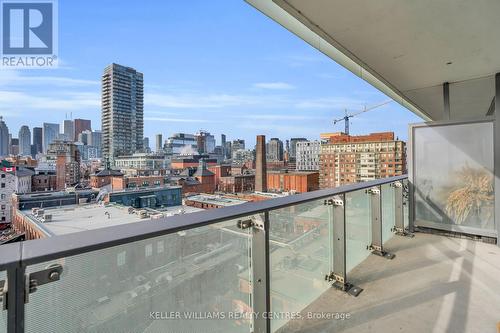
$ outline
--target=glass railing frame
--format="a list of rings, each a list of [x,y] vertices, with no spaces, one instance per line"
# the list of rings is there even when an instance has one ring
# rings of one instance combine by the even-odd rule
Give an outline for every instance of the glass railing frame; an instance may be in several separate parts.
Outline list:
[[[258,253],[253,252],[252,261],[254,280],[260,283],[253,283],[254,305],[254,312],[265,313],[270,313],[269,248],[269,211],[317,200],[330,199],[340,196],[344,198],[346,193],[362,190],[367,190],[367,196],[370,189],[379,188],[384,184],[400,183],[409,178],[406,174],[372,181],[346,185],[340,187],[309,192],[294,195],[199,212],[165,218],[168,219],[168,224],[162,219],[110,227],[47,238],[3,245],[0,254],[0,270],[7,270],[7,292],[3,297],[7,299],[8,323],[7,331],[18,333],[24,332],[25,303],[28,299],[30,291],[29,278],[26,274],[26,267],[31,265],[108,248],[209,225],[219,222],[241,218],[261,213],[264,217],[264,224],[253,231],[253,247],[263,249]],[[254,321],[254,332],[270,333],[270,317]],[[403,207],[396,202],[396,221],[401,221],[401,228],[403,221]],[[400,192],[402,197],[403,191],[396,190],[396,199]],[[378,216],[383,224],[379,208]]]

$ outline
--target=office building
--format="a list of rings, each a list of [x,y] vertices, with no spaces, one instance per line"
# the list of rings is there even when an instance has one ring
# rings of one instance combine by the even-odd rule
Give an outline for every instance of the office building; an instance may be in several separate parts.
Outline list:
[[[60,132],[60,128],[59,124],[51,123],[43,123],[42,137],[43,145],[43,152],[46,153],[48,148],[51,143],[58,139]]]
[[[150,151],[149,139],[148,137],[144,137],[143,140],[143,148],[145,153],[149,153]]]
[[[198,131],[195,136],[199,153],[201,154],[212,153],[214,152],[216,143],[215,141],[215,137],[208,132],[203,130]]]
[[[242,150],[246,149],[245,148],[245,140],[239,139],[237,139],[232,141],[231,147],[233,151]]]
[[[24,125],[20,128],[18,136],[19,142],[19,154],[23,156],[30,156],[31,154],[31,132],[28,126]]]
[[[157,134],[155,137],[156,146],[155,147],[155,151],[158,153],[162,152],[163,150],[162,134]]]
[[[289,158],[290,160],[294,160],[296,159],[296,155],[297,143],[302,142],[304,142],[309,141],[305,138],[291,138],[290,141],[290,146],[288,150]]]
[[[10,143],[9,130],[6,124],[3,119],[4,118],[0,116],[0,157],[4,157],[9,155],[9,145]]]
[[[75,119],[74,122],[74,141],[78,141],[78,135],[84,131],[91,131],[91,120],[83,119]]]
[[[63,128],[64,140],[69,141],[75,141],[75,122],[72,120],[64,120],[63,124]]]
[[[166,169],[170,168],[170,159],[165,156],[155,154],[139,153],[134,154],[125,156],[120,156],[115,158],[115,167],[119,169],[125,169],[148,170],[155,170]]]
[[[384,132],[358,136],[351,136],[343,133],[331,135],[329,141],[321,145],[320,156],[320,187],[324,188],[337,187],[342,185],[401,175],[406,172],[406,147],[405,142],[394,139],[394,133],[390,132]]]
[[[43,152],[43,128],[39,127],[34,127],[33,130],[33,147],[34,145],[33,153],[34,151],[33,157],[37,156],[35,155]]]
[[[102,132],[99,130],[93,130],[91,134],[91,142],[88,144],[95,147],[99,149],[100,150],[102,146]]]
[[[284,154],[283,143],[280,139],[276,138],[271,138],[267,145],[266,150],[267,148],[267,160],[271,162],[279,161],[283,161]]]
[[[319,141],[301,141],[296,143],[296,158],[295,156],[296,164],[296,170],[301,171],[319,171],[319,159],[321,144]]]
[[[50,157],[56,161],[55,165],[56,169],[56,190],[62,190],[69,186],[74,186],[80,182],[80,173],[81,153],[76,144],[70,141],[61,141],[57,140],[49,145],[47,152],[47,156]]]
[[[166,140],[165,149],[166,154],[179,155],[191,155],[198,152],[198,148],[196,136],[192,134],[180,133],[175,133]]]
[[[142,150],[143,146],[143,130],[144,132],[143,113],[144,106],[143,99],[143,74],[132,68],[119,65],[113,63],[105,68],[102,78],[102,153],[104,158],[108,159],[112,163],[117,156],[130,155]]]

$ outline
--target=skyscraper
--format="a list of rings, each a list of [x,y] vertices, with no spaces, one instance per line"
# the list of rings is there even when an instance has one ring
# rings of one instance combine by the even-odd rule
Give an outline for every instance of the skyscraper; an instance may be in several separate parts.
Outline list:
[[[33,134],[34,156],[37,154],[42,152],[43,150],[43,134],[42,136],[43,131],[41,127],[34,127],[33,130]]]
[[[74,122],[74,137],[70,140],[78,141],[78,137],[80,133],[87,130],[91,131],[91,120],[83,119],[75,119]]]
[[[24,125],[20,128],[18,136],[19,140],[19,154],[23,156],[30,156],[31,154],[31,133],[29,127],[25,125]]]
[[[58,138],[60,132],[60,128],[59,124],[51,123],[43,123],[42,135],[43,147],[43,152],[46,153],[48,148],[50,144]]]
[[[156,152],[161,152],[163,149],[162,138],[162,134],[157,134],[156,137]]]
[[[143,140],[143,148],[145,152],[150,152],[149,142],[149,138],[148,137],[144,137]]]
[[[271,161],[283,161],[283,143],[280,139],[276,138],[271,138],[267,145],[267,159]]]
[[[290,141],[289,153],[289,157],[292,159],[294,159],[296,158],[297,144],[299,142],[304,142],[308,140],[305,138],[291,138]]]
[[[113,163],[114,157],[122,155],[129,155],[143,148],[143,74],[132,68],[119,65],[113,63],[105,68],[102,78],[102,149],[103,157],[108,159]]]
[[[65,140],[72,141],[76,140],[75,139],[75,124],[73,120],[64,120],[63,125],[63,133],[65,137]]]
[[[0,116],[0,157],[7,156],[9,155],[9,143],[10,141],[9,136],[9,132],[8,128],[6,124],[3,120],[3,117]]]

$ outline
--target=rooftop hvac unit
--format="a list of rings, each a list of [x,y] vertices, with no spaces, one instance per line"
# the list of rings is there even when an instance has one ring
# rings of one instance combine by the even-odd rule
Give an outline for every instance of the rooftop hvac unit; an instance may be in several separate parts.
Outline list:
[[[44,209],[38,209],[36,212],[36,216],[38,217],[42,217],[44,214]]]
[[[37,215],[37,213],[39,209],[38,207],[33,207],[32,210],[31,209],[33,215]]]
[[[52,220],[52,214],[45,214],[43,217],[43,222],[51,222]]]

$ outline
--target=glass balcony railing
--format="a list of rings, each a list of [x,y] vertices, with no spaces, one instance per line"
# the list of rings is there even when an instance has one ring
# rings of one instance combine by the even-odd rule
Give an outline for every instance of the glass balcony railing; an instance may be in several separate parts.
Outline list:
[[[408,205],[404,204],[406,175],[259,202],[127,225],[2,246],[0,257],[0,279],[3,292],[0,332],[66,333],[71,332],[274,332],[291,320],[293,316],[311,304],[332,285],[355,296],[362,290],[349,282],[349,273],[372,253],[392,258],[382,247],[397,231],[404,231]]]

